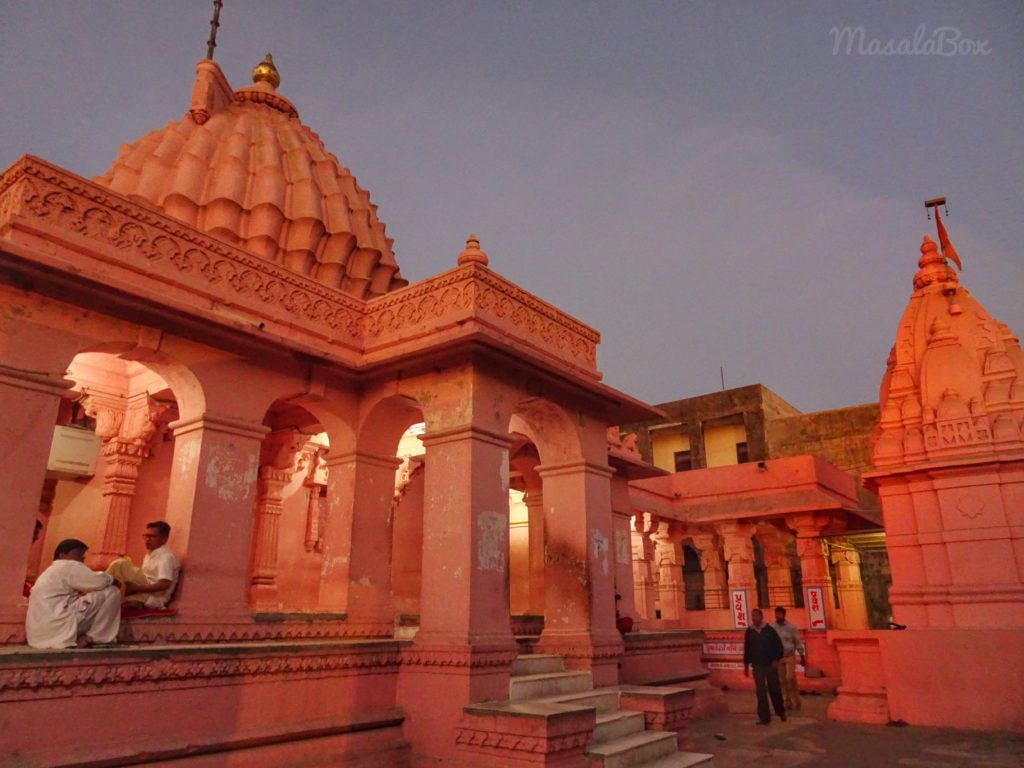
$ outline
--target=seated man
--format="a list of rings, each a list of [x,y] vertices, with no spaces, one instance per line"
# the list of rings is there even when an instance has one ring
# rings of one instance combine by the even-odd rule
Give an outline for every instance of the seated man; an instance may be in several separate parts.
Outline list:
[[[31,590],[26,618],[26,634],[29,645],[35,648],[52,648],[85,647],[95,644],[108,644],[116,641],[120,623],[120,584],[109,574],[93,571],[83,564],[87,545],[77,539],[66,539],[57,545],[51,565],[37,579]]]
[[[107,569],[107,573],[125,584],[125,602],[140,607],[144,606],[153,609],[164,609],[173,594],[178,578],[180,567],[177,558],[167,545],[171,527],[164,520],[147,523],[145,532],[143,536],[147,553],[140,568],[134,566],[128,558],[120,558],[112,562]]]

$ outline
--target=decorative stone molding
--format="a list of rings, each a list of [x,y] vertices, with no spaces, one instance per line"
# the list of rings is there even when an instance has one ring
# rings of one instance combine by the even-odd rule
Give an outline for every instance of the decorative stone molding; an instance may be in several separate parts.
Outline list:
[[[60,251],[69,246],[86,268],[75,273],[87,279],[94,273],[110,286],[126,285],[152,300],[259,336],[280,329],[277,340],[303,350],[315,349],[358,369],[392,357],[405,342],[421,345],[424,337],[443,329],[459,328],[459,332],[511,336],[526,349],[555,360],[592,379],[601,377],[596,370],[597,332],[475,262],[416,284],[364,301],[190,227],[143,205],[28,155],[0,176],[0,229],[6,229],[10,240],[33,248],[41,237],[58,245],[56,253],[22,252],[18,256],[60,270],[70,270]]]
[[[578,751],[585,748],[593,733],[592,728],[569,734],[554,737],[532,736],[495,732],[484,727],[475,728],[464,725],[456,728],[456,744],[462,747],[474,747],[513,752],[521,752],[550,755],[558,753]]]
[[[354,643],[334,643],[282,645],[264,649],[225,646],[213,647],[130,649],[72,652],[64,654],[21,652],[4,656],[0,661],[0,702],[97,694],[130,689],[133,693],[171,684],[178,688],[209,685],[212,681],[241,683],[257,680],[268,682],[283,678],[335,676],[362,670],[398,672],[399,644],[395,642],[371,642],[362,647]]]
[[[447,647],[424,647],[415,645],[403,650],[401,657],[401,664],[411,666],[440,667],[462,667],[475,669],[498,668],[508,669],[518,655],[518,648],[492,650],[481,650]]]

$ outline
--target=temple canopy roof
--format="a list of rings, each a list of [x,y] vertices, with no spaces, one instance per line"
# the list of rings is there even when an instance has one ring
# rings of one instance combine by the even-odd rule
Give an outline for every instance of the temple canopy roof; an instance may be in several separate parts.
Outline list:
[[[190,109],[185,116],[122,147],[116,160],[96,181],[120,193],[146,201],[170,216],[360,299],[381,295],[408,284],[401,276],[388,238],[369,196],[309,127],[302,123],[294,106],[276,91],[281,79],[269,54],[253,71],[253,86],[232,90],[219,66],[209,59],[199,61]]]
[[[960,265],[941,220],[937,220],[941,248],[925,235],[912,295],[899,325],[880,390],[881,417],[874,439],[873,460],[877,467],[947,460],[957,457],[1024,450],[1024,355],[1018,338],[1009,327],[993,318],[962,284],[947,258]]]
[[[650,513],[664,519],[672,519],[691,525],[711,524],[731,521],[752,522],[803,514],[816,514],[831,521],[825,533],[837,533],[881,528],[881,522],[876,512],[866,508],[859,502],[854,478],[818,456],[805,455],[685,472],[633,481],[630,487],[630,501],[634,511]]]

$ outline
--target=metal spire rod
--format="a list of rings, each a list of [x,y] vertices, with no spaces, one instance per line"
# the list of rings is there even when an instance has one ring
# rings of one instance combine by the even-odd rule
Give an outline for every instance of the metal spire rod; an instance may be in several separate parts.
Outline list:
[[[219,16],[223,4],[222,0],[213,0],[213,17],[210,23],[211,30],[208,42],[207,54],[206,58],[212,60],[214,55],[214,50],[216,46],[216,40],[217,30],[219,26]]]

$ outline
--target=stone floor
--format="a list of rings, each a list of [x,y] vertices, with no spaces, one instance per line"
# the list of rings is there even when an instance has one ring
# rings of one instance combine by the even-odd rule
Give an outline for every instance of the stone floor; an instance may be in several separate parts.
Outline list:
[[[826,720],[825,709],[834,697],[827,695],[802,697],[803,706],[783,723],[774,718],[769,727],[757,727],[754,693],[742,691],[728,691],[729,713],[691,723],[690,733],[695,743],[694,751],[713,753],[715,768],[737,768],[751,766],[762,768],[885,768],[891,767],[964,768],[1024,768],[1024,734],[990,733],[910,726],[896,727],[836,723]]]

